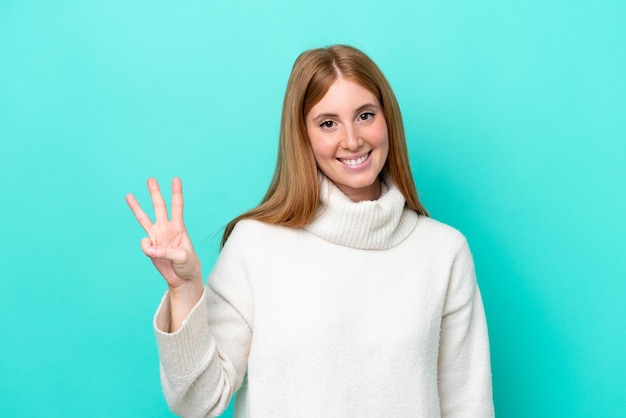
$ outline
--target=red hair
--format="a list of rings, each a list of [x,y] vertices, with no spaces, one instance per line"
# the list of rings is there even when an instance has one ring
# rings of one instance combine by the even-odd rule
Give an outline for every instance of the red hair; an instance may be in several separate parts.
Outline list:
[[[268,223],[293,227],[301,227],[309,223],[315,215],[318,206],[319,188],[316,163],[306,131],[305,116],[323,97],[339,76],[359,84],[376,96],[381,104],[388,128],[389,150],[387,161],[380,175],[389,174],[405,198],[407,207],[414,210],[419,214],[429,216],[419,199],[409,164],[407,147],[400,109],[390,85],[376,64],[360,50],[346,45],[335,45],[325,48],[312,49],[301,54],[295,61],[288,83],[283,103],[277,164],[272,181],[261,203],[256,207],[232,220],[226,227],[222,241],[223,246],[238,221],[245,219],[253,219]]]

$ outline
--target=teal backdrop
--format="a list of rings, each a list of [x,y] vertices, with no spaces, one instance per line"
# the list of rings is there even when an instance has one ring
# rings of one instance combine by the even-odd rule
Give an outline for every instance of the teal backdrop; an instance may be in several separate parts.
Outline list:
[[[497,417],[623,418],[626,398],[626,279],[626,194],[626,2],[618,0],[329,1],[190,1],[136,0],[81,1],[0,0],[0,417],[172,417],[160,392],[157,353],[151,321],[166,285],[138,248],[143,232],[124,203],[125,194],[132,191],[146,207],[150,204],[144,181],[154,175],[167,189],[172,176],[181,176],[185,187],[187,224],[207,275],[217,255],[224,223],[260,201],[274,169],[282,97],[293,60],[304,49],[344,42],[363,49],[379,64],[395,90],[403,112],[415,178],[421,197],[432,215],[466,233],[474,254],[489,323]]]

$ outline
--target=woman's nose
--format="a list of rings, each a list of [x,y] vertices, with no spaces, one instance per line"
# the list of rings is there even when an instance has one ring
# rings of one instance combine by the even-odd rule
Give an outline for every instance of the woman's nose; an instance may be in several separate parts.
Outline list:
[[[346,150],[356,151],[362,144],[362,140],[357,129],[349,125],[346,129],[343,141],[343,145]]]

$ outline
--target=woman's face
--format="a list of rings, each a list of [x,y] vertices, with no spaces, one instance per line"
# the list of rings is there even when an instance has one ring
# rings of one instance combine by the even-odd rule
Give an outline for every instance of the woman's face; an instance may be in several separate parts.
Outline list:
[[[311,110],[305,117],[306,129],[318,167],[341,191],[353,201],[374,200],[380,198],[380,188],[378,177],[387,159],[389,145],[387,125],[382,108],[377,98],[358,83],[339,77],[325,95]]]

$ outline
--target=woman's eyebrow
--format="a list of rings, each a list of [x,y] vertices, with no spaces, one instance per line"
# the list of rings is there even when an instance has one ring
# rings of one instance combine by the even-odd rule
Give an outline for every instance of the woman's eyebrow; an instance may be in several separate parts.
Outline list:
[[[380,107],[379,106],[373,103],[365,103],[354,110],[354,113],[357,114],[361,112],[366,109],[377,109]],[[322,113],[312,118],[312,120],[316,120],[328,118],[334,118],[338,116],[337,114],[333,113]]]
[[[333,118],[338,116],[337,114],[331,113],[322,113],[312,118],[312,120],[316,120],[328,118]]]
[[[371,103],[367,103],[362,105],[355,110],[355,113],[358,113],[366,109],[378,109],[379,107],[378,105]]]

